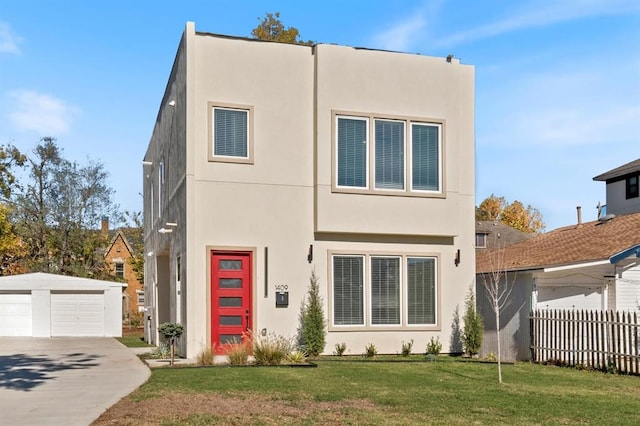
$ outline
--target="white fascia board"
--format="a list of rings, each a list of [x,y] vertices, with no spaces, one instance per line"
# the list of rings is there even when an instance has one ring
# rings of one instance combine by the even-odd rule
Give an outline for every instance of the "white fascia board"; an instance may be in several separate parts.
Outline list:
[[[553,267],[544,268],[542,272],[554,272],[568,270],[585,268],[595,266],[611,264],[607,258],[606,260],[602,260],[584,263],[565,265]]]

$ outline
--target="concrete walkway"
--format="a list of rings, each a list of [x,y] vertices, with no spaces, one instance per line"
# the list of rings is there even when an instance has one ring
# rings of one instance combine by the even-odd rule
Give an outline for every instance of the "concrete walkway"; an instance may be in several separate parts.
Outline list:
[[[0,424],[13,425],[71,425],[85,426],[90,424],[108,408],[130,393],[146,381],[150,375],[148,367],[138,359],[133,351],[112,338],[52,338],[0,337]]]

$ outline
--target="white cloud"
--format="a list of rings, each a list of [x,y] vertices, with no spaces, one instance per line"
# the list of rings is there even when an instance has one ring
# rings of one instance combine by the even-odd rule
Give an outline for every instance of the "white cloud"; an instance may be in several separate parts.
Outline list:
[[[426,24],[426,20],[422,14],[417,14],[378,34],[374,38],[375,45],[382,49],[397,51],[404,51],[408,50],[411,44],[419,33],[423,30]]]
[[[7,106],[14,111],[9,113],[9,117],[14,126],[22,130],[36,131],[41,136],[54,136],[66,133],[69,131],[73,119],[78,112],[76,108],[66,104],[65,102],[50,95],[28,90],[19,90],[8,93],[11,100]]]
[[[459,32],[434,42],[434,46],[448,47],[495,36],[528,28],[545,26],[563,22],[595,16],[601,16],[640,13],[640,3],[636,0],[585,0],[563,1],[550,0],[546,2],[537,1],[525,3],[523,7],[501,20]]]
[[[22,41],[22,38],[12,33],[12,31],[9,25],[3,22],[0,22],[0,52],[9,53],[20,53],[19,45]]]

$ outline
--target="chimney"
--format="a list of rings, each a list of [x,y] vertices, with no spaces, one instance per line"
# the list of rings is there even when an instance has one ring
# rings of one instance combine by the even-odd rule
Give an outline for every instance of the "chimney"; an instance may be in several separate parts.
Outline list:
[[[105,237],[108,236],[109,230],[109,222],[108,217],[104,216],[103,216],[101,220],[101,235]]]
[[[581,227],[582,223],[582,219],[581,206],[578,206],[576,207],[577,211],[577,217],[578,227]]]

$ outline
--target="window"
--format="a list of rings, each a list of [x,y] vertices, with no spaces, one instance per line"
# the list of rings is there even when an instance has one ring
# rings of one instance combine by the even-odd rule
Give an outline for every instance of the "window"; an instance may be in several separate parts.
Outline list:
[[[374,328],[380,326],[432,326],[437,324],[436,308],[437,278],[437,258],[430,256],[389,256],[367,255],[332,255],[332,313],[333,326],[365,326]]]
[[[334,325],[364,325],[364,256],[336,256],[333,260],[333,299]]]
[[[144,302],[145,300],[144,295],[144,291],[142,290],[136,290],[137,296],[137,305],[140,306],[144,306]]]
[[[637,175],[633,176],[627,177],[626,182],[626,199],[636,198],[639,197],[639,186],[638,182],[640,175]]]
[[[373,191],[394,194],[430,195],[442,193],[442,124],[408,119],[389,119],[381,117],[340,115],[336,114],[335,133],[335,187],[338,191],[343,190]],[[373,189],[369,188],[369,175],[373,182]],[[373,142],[368,141],[370,132],[373,136]]]
[[[253,163],[252,146],[252,107],[238,106],[216,105],[210,104],[211,110],[211,135],[210,160],[215,161],[249,163]]]
[[[368,121],[365,119],[338,117],[337,124],[337,132],[338,136],[337,149],[338,163],[337,176],[338,186],[344,187],[367,188],[368,175],[367,171],[368,145]]]
[[[124,277],[124,262],[115,262],[115,276],[118,277]]]
[[[475,244],[476,248],[486,248],[486,238],[487,234],[483,233],[476,233],[475,236],[475,240],[476,240]]]

